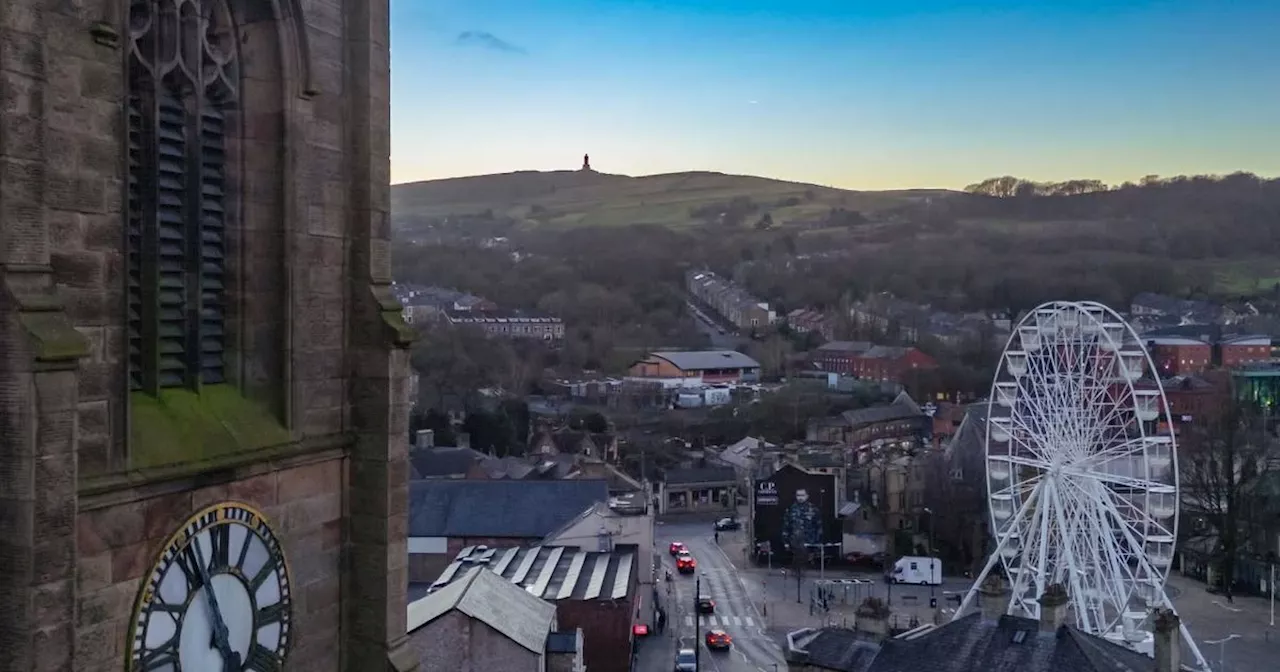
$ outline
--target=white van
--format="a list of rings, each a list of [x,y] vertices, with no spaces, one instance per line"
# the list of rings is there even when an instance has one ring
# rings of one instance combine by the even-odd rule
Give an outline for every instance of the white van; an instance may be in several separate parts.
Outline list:
[[[937,558],[918,556],[904,556],[896,561],[885,577],[888,582],[898,584],[941,585],[943,580],[941,561]]]

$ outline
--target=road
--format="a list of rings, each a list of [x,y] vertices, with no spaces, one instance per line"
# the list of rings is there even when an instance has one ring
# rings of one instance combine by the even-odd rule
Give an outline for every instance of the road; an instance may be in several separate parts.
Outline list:
[[[746,338],[736,335],[719,324],[700,308],[690,301],[686,303],[693,316],[694,322],[698,329],[709,337],[712,347],[723,349],[735,349],[740,345],[747,342]]]
[[[729,652],[713,652],[701,647],[701,669],[705,672],[770,672],[787,669],[780,648],[768,630],[749,589],[749,582],[738,572],[720,547],[715,542],[711,523],[707,521],[681,523],[665,523],[657,527],[657,547],[662,556],[664,568],[672,571],[673,579],[663,601],[669,615],[667,632],[654,636],[640,646],[636,670],[640,672],[665,672],[672,669],[677,642],[688,649],[711,629],[725,630],[734,640]],[[675,571],[674,560],[665,552],[671,541],[680,541],[686,544],[698,563],[698,574],[681,576]],[[694,604],[699,584],[702,591],[716,602],[715,614],[695,616]]]

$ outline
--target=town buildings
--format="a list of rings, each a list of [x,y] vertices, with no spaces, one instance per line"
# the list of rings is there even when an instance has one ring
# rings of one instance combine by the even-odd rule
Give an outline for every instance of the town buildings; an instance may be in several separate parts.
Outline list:
[[[468,570],[479,568],[554,606],[557,629],[564,631],[581,630],[583,635],[583,663],[588,670],[604,672],[630,672],[634,624],[649,621],[644,614],[652,610],[649,598],[653,591],[641,591],[639,580],[641,570],[636,547],[617,543],[607,531],[593,538],[591,548],[535,545],[499,548],[479,546],[464,548],[433,583],[426,594],[449,590],[450,585],[469,576]]]
[[[935,359],[914,347],[879,346],[866,342],[834,341],[821,345],[811,354],[810,362],[822,371],[854,376],[870,380],[903,384],[911,382],[913,373],[935,369],[938,365]]]
[[[1061,585],[1049,586],[1040,599],[1042,607],[1039,620],[1006,614],[1008,587],[982,587],[982,609],[941,625],[928,624],[905,632],[891,632],[888,610],[880,603],[863,603],[852,628],[806,628],[788,634],[786,651],[787,669],[792,672],[903,672],[909,670],[952,672],[1181,672],[1181,647],[1178,616],[1172,610],[1158,609],[1153,616],[1154,626],[1153,657],[1078,629],[1072,622],[1065,590]]]
[[[800,308],[789,312],[786,317],[786,323],[794,332],[800,334],[817,333],[821,335],[824,340],[830,341],[835,339],[836,321],[830,316],[820,311]]]
[[[390,286],[387,2],[269,3],[203,2],[181,6],[199,16],[201,30],[166,31],[153,12],[174,2],[48,4],[31,0],[6,0],[0,8],[4,111],[0,116],[0,211],[4,234],[0,252],[0,488],[0,558],[0,633],[6,670],[123,670],[151,650],[136,639],[133,624],[152,614],[148,582],[166,563],[171,538],[189,524],[238,525],[252,515],[279,545],[271,562],[287,561],[288,602],[281,601],[294,637],[270,641],[292,670],[416,669],[419,664],[407,643],[404,558],[408,347],[412,337]]]
[[[738,490],[737,474],[732,467],[704,466],[668,470],[658,485],[657,500],[660,514],[679,513],[733,513],[736,509]]]
[[[768,327],[776,321],[777,316],[767,303],[759,300],[733,282],[707,270],[697,270],[686,273],[686,287],[690,295],[716,313],[724,320],[738,329],[746,331]]]
[[[472,566],[458,580],[409,604],[408,621],[410,645],[421,660],[428,661],[423,671],[490,672],[497,670],[516,672],[548,672],[556,669],[572,672],[583,670],[581,629],[558,633],[556,607],[479,566]]]
[[[558,341],[564,339],[565,329],[563,321],[559,317],[541,316],[530,316],[508,311],[477,312],[473,311],[448,311],[443,314],[446,323],[455,326],[468,326],[480,328],[487,337],[521,339],[537,339],[545,341]]]
[[[730,350],[708,350],[704,351],[653,351],[645,358],[632,364],[629,370],[629,378],[647,381],[661,381],[666,388],[686,388],[720,384],[752,383],[759,379],[760,363],[745,354]]]
[[[451,558],[469,546],[506,547],[538,542],[599,502],[609,502],[608,482],[601,480],[471,480],[439,479],[415,481],[410,484],[408,508],[408,581],[410,585],[432,582]]]

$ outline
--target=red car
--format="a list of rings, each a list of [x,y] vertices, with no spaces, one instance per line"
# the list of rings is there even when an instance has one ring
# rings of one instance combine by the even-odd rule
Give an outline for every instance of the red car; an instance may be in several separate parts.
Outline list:
[[[722,630],[712,630],[707,632],[705,638],[706,648],[713,650],[727,650],[731,648],[732,638],[728,633]]]
[[[681,553],[687,553],[688,551],[685,543],[676,541],[678,542],[671,542],[669,546],[669,554],[674,557],[679,555]]]
[[[683,574],[693,573],[696,569],[697,563],[695,559],[690,555],[685,553],[678,556],[676,563],[678,571]]]

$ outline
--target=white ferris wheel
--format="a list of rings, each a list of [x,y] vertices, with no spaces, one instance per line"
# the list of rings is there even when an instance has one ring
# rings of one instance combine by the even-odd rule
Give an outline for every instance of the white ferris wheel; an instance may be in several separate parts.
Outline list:
[[[1158,378],[1143,376],[1156,368],[1135,332],[1118,314],[1102,304],[1091,302],[1054,302],[1037,307],[1014,327],[993,382],[988,411],[986,450],[989,507],[996,548],[956,615],[957,619],[990,573],[999,565],[1011,586],[1009,613],[1039,618],[1039,596],[1052,584],[1064,585],[1075,622],[1079,629],[1150,653],[1151,635],[1142,628],[1152,607],[1172,607],[1164,588],[1174,553],[1179,513],[1177,454],[1167,401]],[[1201,667],[1208,667],[1184,625],[1181,635]]]

